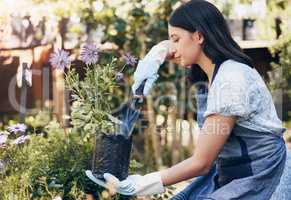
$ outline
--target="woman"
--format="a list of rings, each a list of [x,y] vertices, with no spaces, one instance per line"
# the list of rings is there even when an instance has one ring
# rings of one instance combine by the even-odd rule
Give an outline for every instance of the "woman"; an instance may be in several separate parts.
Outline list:
[[[155,46],[139,64],[134,75],[135,83],[133,87],[133,92],[145,80],[147,80],[144,91],[144,96],[148,95],[150,89],[157,78],[157,70],[166,57],[171,59],[183,66],[191,66],[190,78],[197,89],[197,106],[198,112],[197,119],[200,130],[196,148],[193,156],[167,169],[145,175],[131,175],[125,181],[120,181],[110,174],[104,174],[104,178],[121,194],[138,196],[155,194],[164,192],[164,186],[171,185],[195,177],[194,181],[184,190],[172,198],[173,200],[188,199],[192,200],[201,199],[209,199],[222,200],[227,199],[254,200],[266,200],[271,198],[275,191],[284,170],[286,155],[286,148],[282,135],[285,130],[277,116],[271,95],[261,77],[253,67],[250,58],[244,54],[238,45],[232,38],[223,16],[214,5],[206,1],[200,0],[193,0],[177,8],[172,14],[169,21],[169,33],[170,41],[164,41]],[[86,173],[93,181],[98,182],[91,174]]]

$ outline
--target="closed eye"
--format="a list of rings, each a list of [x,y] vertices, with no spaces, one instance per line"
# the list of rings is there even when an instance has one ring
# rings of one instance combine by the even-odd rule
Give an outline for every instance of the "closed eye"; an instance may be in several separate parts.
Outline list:
[[[179,41],[179,37],[175,34],[171,34],[173,35],[170,35],[170,39],[175,43]]]
[[[179,38],[176,38],[172,40],[174,41],[172,42],[177,43],[179,40]]]

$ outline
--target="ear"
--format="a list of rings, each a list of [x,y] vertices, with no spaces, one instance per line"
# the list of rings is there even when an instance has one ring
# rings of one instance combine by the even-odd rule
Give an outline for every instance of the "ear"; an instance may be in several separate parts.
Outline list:
[[[204,38],[203,34],[198,31],[195,31],[192,35],[193,40],[197,41],[198,43],[198,44],[202,45],[203,41],[204,43]]]

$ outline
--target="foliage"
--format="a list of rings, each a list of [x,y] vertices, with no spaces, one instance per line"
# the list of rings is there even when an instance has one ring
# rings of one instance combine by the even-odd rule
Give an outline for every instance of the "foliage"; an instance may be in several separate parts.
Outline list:
[[[51,121],[42,129],[46,130],[47,135],[37,134],[30,132],[26,132],[30,137],[29,142],[16,145],[8,142],[1,150],[0,155],[0,161],[5,164],[0,174],[0,199],[31,199],[52,199],[57,196],[63,197],[65,199],[82,199],[87,182],[85,178],[84,169],[88,169],[90,164],[89,162],[92,150],[90,143],[84,143],[79,135],[71,133],[68,135],[64,134],[64,130],[60,128],[59,124],[55,121]]]
[[[276,80],[271,84],[274,89],[282,89],[283,93],[283,98],[284,102],[289,102],[291,98],[291,92],[290,88],[291,80],[291,49],[290,45],[291,39],[291,26],[290,22],[291,12],[291,5],[286,1],[276,2],[270,3],[270,9],[279,16],[280,13],[282,23],[281,24],[281,28],[282,32],[279,38],[274,46],[270,49],[274,56],[278,57],[278,62],[272,62],[273,70],[276,77],[277,72],[277,78],[275,77]],[[291,117],[290,109],[290,105],[286,104],[286,107],[284,107],[283,117],[285,121]]]
[[[67,89],[71,92],[71,96],[73,102],[71,110],[71,121],[74,131],[81,133],[83,136],[85,141],[89,139],[89,137],[99,133],[106,134],[114,133],[115,126],[112,114],[116,111],[118,107],[122,103],[122,98],[116,98],[115,94],[120,90],[119,84],[123,81],[119,76],[127,65],[133,65],[137,63],[133,62],[128,62],[127,58],[131,58],[135,62],[135,58],[129,54],[125,58],[125,63],[119,72],[117,72],[118,66],[123,62],[112,56],[109,63],[102,63],[101,61],[97,63],[98,59],[93,59],[96,63],[89,64],[84,68],[85,74],[84,79],[80,80],[79,73],[74,68],[69,70],[65,74],[65,81]],[[82,51],[82,55],[89,54],[83,57],[88,61],[90,57],[98,57],[98,55],[93,55],[86,51]]]
[[[96,134],[97,130],[101,130],[101,132],[106,133],[112,132],[115,125],[111,123],[107,116],[108,114],[112,112],[113,107],[110,103],[112,99],[112,95],[117,86],[116,84],[115,77],[114,65],[116,60],[114,60],[106,66],[95,66],[87,67],[85,78],[81,81],[77,72],[73,69],[68,72],[65,79],[67,87],[71,90],[72,94],[73,101],[71,116],[72,122],[71,122],[74,128],[83,133],[85,138],[88,138],[91,134]]]
[[[0,199],[29,199],[50,200],[58,197],[62,199],[71,200],[77,200],[84,199],[86,194],[96,190],[96,185],[84,175],[84,170],[90,169],[91,161],[91,156],[93,149],[93,141],[84,142],[81,135],[68,129],[66,135],[65,131],[55,119],[51,119],[46,122],[42,121],[44,116],[51,116],[47,111],[41,111],[35,116],[30,116],[26,117],[27,127],[25,134],[29,135],[30,139],[25,143],[16,145],[12,144],[13,138],[11,136],[4,146],[1,146],[0,157]],[[142,170],[143,165],[135,160],[132,160],[130,164],[130,173],[135,173]],[[100,194],[94,194],[96,197],[100,195],[101,199],[119,199],[118,195],[111,198],[107,191],[104,191]],[[170,187],[164,195],[168,195],[172,193],[173,188]],[[39,126],[40,123],[45,126]]]

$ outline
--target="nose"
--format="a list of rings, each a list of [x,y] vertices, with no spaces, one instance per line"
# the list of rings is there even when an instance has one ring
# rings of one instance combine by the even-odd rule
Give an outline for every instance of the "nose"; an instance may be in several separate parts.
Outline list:
[[[177,52],[176,51],[176,48],[174,43],[172,42],[171,40],[170,45],[169,49],[170,47],[170,52],[173,53]]]
[[[174,58],[178,57],[177,53],[177,49],[175,44],[172,42],[171,42],[169,51],[171,55],[173,55]]]

